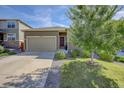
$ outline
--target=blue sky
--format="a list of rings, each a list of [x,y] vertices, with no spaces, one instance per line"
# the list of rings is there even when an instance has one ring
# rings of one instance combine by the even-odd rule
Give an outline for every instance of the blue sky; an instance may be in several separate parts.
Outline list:
[[[71,23],[69,19],[66,15],[67,11],[70,8],[68,7],[73,7],[71,6],[63,6],[57,5],[59,6],[51,5],[52,6],[41,5],[37,6],[39,5],[25,5],[27,6],[21,5],[22,6],[16,5],[12,6],[12,5],[10,6],[0,6],[0,18],[7,18],[20,19],[22,20],[33,27],[37,28],[44,27],[59,26],[69,27],[69,26]],[[124,10],[122,10],[118,12],[114,17],[114,19],[118,19],[124,16]]]
[[[58,6],[52,5],[54,6],[50,5],[52,6],[40,5],[41,6],[36,5],[36,6],[34,5],[30,6],[32,5],[28,6],[30,5],[23,6],[23,5],[21,6],[15,5],[13,6],[0,6],[0,12],[1,10],[0,17],[1,18],[9,18],[20,19],[22,20],[33,27],[37,28],[38,27],[46,27],[57,26],[61,26],[68,27],[70,25],[70,21],[68,17],[66,15],[68,8],[72,6]]]

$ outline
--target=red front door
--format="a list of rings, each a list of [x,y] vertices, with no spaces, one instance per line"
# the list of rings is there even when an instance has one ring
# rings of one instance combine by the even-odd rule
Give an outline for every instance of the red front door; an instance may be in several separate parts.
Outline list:
[[[60,48],[64,47],[64,37],[60,37]]]

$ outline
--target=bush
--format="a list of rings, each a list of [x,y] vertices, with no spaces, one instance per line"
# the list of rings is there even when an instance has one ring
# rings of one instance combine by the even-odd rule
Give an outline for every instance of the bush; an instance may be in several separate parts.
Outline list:
[[[78,57],[79,55],[80,57],[80,51],[81,50],[75,49],[71,51],[71,56],[74,58]]]
[[[65,59],[66,57],[66,55],[64,51],[60,50],[56,52],[55,57],[57,59]]]
[[[4,47],[0,45],[0,53],[4,51]]]
[[[100,59],[107,61],[113,61],[115,56],[111,54],[107,53],[104,51],[99,51],[97,54],[99,55]]]
[[[4,47],[0,46],[0,56],[7,56],[17,54],[14,52],[12,52],[7,49],[4,49]]]
[[[0,53],[0,56],[8,56],[10,54],[6,53]]]
[[[82,53],[82,57],[85,58],[89,58],[90,56],[90,52],[86,50],[83,50]]]
[[[124,62],[124,56],[116,56],[115,59],[115,61],[122,62]]]
[[[7,54],[12,55],[17,54],[14,52],[10,52]]]

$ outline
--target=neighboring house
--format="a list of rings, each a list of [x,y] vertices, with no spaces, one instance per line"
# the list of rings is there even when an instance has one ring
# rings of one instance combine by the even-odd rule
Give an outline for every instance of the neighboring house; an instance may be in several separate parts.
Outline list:
[[[22,30],[25,34],[24,33],[25,43],[25,47],[26,51],[55,51],[59,49],[71,49],[75,47],[70,43],[69,36],[70,38],[69,30],[68,28],[62,27],[47,27],[45,28],[30,29],[26,29]]]
[[[20,44],[20,42],[24,42],[24,32],[21,31],[21,29],[30,29],[31,27],[22,21],[17,19],[0,19],[0,44],[4,44],[5,47],[18,48],[19,48]]]

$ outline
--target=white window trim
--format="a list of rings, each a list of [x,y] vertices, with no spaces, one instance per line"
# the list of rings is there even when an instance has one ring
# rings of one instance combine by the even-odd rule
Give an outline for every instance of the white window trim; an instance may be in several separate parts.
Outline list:
[[[8,34],[14,34],[15,38],[16,41],[16,33],[7,33],[7,40],[10,40],[8,38]]]

